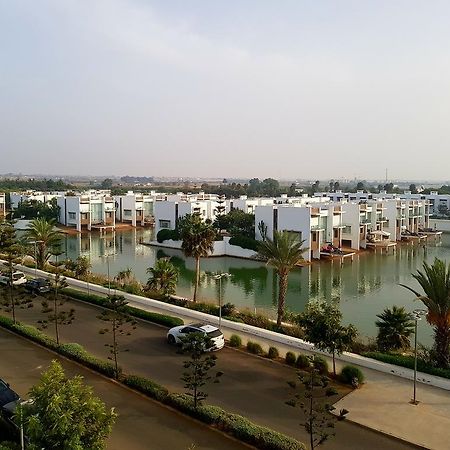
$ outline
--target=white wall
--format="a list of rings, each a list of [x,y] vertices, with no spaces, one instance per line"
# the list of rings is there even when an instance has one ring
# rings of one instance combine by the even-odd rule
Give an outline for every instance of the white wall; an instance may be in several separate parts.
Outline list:
[[[435,230],[446,232],[450,232],[450,220],[438,219],[431,219],[430,218],[429,223],[430,228],[437,229]]]

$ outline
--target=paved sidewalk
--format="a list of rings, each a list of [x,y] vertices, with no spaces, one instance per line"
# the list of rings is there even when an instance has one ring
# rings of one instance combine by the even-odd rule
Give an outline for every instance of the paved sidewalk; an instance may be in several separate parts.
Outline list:
[[[365,369],[367,383],[360,389],[354,391],[342,399],[335,405],[338,410],[342,408],[349,410],[348,419],[359,424],[433,450],[442,450],[450,448],[450,392],[445,390],[418,383],[416,397],[420,402],[417,406],[409,403],[413,393],[413,386],[411,381],[371,370]]]

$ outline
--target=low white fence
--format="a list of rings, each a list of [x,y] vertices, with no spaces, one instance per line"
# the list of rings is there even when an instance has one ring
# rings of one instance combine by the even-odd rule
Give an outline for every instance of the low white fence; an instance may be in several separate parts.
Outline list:
[[[222,241],[215,241],[213,252],[209,255],[214,257],[223,256],[229,256],[250,259],[252,259],[256,256],[257,252],[234,245],[229,244],[231,237],[224,237]],[[177,249],[181,250],[182,241],[175,241],[170,239],[164,241],[161,243],[154,241],[150,242],[150,245],[163,248]]]
[[[269,346],[275,343],[281,344],[290,351],[305,351],[319,353],[328,356],[328,354],[316,350],[313,345],[301,339],[288,336],[253,326],[222,319],[221,324],[223,331],[239,334],[249,340],[256,338],[263,340],[265,344]],[[218,318],[211,315],[148,298],[119,291],[128,301],[131,306],[142,309],[175,316],[218,325]],[[345,352],[341,355],[336,356],[336,360],[364,368],[372,369],[381,372],[412,380],[414,375],[413,370],[375,360],[351,353]],[[417,373],[417,381],[429,385],[441,388],[450,391],[450,379],[443,378],[419,372]],[[93,293],[107,295],[109,288],[66,277],[67,282],[70,287],[81,289],[84,291],[88,290]],[[46,272],[29,268],[25,266],[18,266],[23,272],[48,278],[54,276]]]
[[[430,228],[433,228],[439,231],[448,232],[450,232],[450,220],[442,219],[429,219],[429,224]]]

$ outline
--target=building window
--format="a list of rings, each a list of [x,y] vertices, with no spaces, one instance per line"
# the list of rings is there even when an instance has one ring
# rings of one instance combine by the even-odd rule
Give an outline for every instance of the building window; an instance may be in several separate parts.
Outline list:
[[[312,240],[313,242],[317,242],[317,234],[318,233],[314,232],[312,234]]]
[[[334,235],[334,238],[338,238],[339,234],[339,231],[336,227],[333,231]]]
[[[129,209],[124,209],[124,216],[127,217],[131,217],[132,213],[133,212]]]
[[[343,229],[343,233],[347,234],[351,234],[351,226],[349,225],[345,226]]]
[[[162,229],[166,229],[171,227],[171,221],[169,220],[159,220],[159,227]]]
[[[74,212],[69,212],[68,214],[68,218],[72,220],[75,220],[76,218],[76,213]]]

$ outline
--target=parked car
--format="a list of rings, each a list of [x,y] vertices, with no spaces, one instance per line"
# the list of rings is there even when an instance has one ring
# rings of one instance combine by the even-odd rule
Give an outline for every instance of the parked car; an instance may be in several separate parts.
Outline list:
[[[16,286],[25,284],[27,282],[27,278],[26,278],[24,273],[19,271],[15,271],[12,275],[12,284]],[[11,284],[10,283],[10,275],[4,272],[0,272],[0,284],[7,285]]]
[[[17,406],[21,401],[20,396],[14,391],[10,387],[8,383],[0,379],[0,410],[2,414],[6,418],[10,418],[13,414]]]
[[[50,291],[50,283],[47,279],[43,278],[39,278],[35,279],[31,279],[27,281],[24,285],[25,289],[32,293],[37,294],[46,293]]]
[[[205,348],[206,351],[212,351],[219,350],[224,347],[225,342],[223,334],[220,329],[214,326],[208,324],[202,323],[196,323],[194,324],[186,325],[174,327],[169,330],[167,335],[167,339],[168,343],[173,345],[182,343],[182,339],[189,334],[194,333],[201,333],[208,337],[210,341],[210,345]]]

